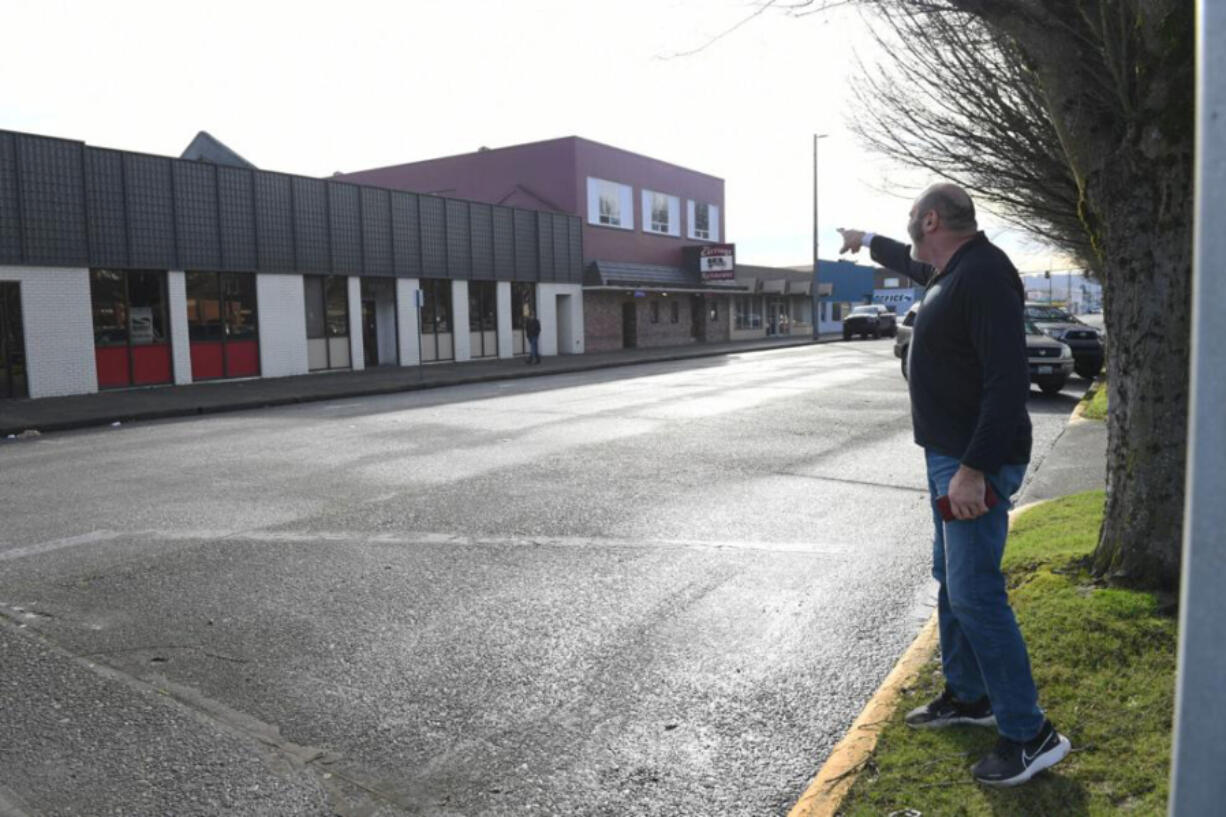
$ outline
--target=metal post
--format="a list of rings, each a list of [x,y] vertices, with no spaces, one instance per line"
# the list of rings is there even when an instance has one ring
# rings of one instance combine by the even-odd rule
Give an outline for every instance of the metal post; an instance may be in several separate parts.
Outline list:
[[[818,182],[818,144],[820,139],[825,138],[828,134],[814,134],[813,140],[813,261],[811,302],[812,308],[812,325],[813,339],[818,341],[820,334],[821,304],[819,278],[819,230],[818,217],[819,213],[818,198],[819,187]]]
[[[1221,275],[1221,260],[1226,250],[1226,237],[1218,227],[1226,217],[1226,50],[1220,45],[1226,36],[1226,5],[1200,0],[1197,51],[1198,68],[1197,135],[1189,424],[1176,703],[1169,811],[1170,817],[1190,817],[1221,813],[1226,799],[1226,775],[1222,775],[1222,748],[1226,743],[1226,698],[1222,695],[1221,679],[1226,676],[1226,654],[1220,632],[1226,617],[1226,539],[1222,535],[1226,523],[1226,424],[1222,420],[1222,406],[1226,404],[1226,347],[1214,338],[1217,309],[1226,295],[1226,276]]]

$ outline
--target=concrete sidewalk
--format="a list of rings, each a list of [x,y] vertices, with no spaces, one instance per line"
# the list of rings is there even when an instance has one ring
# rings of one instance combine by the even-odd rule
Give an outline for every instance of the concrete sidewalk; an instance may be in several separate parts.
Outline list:
[[[1106,422],[1078,417],[1073,417],[1043,459],[1035,465],[1033,475],[1021,492],[1017,505],[1022,505],[1092,490],[1105,488],[1105,475],[1108,435]]]
[[[29,400],[0,400],[0,437],[31,429],[46,432],[133,421],[158,419],[352,397],[357,397],[640,364],[691,359],[815,344],[811,337],[641,349],[545,358],[540,365],[526,365],[523,358],[333,372],[278,378],[204,382],[188,385],[125,389],[94,394]],[[829,335],[816,342],[828,342],[840,336]]]

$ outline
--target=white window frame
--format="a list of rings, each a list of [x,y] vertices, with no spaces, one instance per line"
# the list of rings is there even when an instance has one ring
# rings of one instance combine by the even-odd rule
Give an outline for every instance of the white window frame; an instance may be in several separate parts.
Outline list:
[[[643,189],[641,198],[643,231],[647,233],[680,237],[680,197],[652,190]],[[668,220],[663,229],[659,229],[655,220],[655,197],[661,197],[665,199],[668,215]]]
[[[617,229],[634,230],[633,188],[631,186],[595,177],[587,177],[588,223],[593,225]],[[617,202],[618,208],[615,220],[602,220],[600,209],[602,196],[608,196]]]
[[[719,209],[718,205],[692,200],[687,200],[687,238],[715,243],[720,241]],[[707,208],[708,222],[708,229],[704,235],[697,228],[697,212],[699,206]]]

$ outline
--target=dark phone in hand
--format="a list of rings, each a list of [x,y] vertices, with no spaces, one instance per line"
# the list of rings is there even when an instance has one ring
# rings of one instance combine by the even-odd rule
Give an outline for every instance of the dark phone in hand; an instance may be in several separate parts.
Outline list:
[[[946,522],[960,521],[953,514],[948,494],[937,498],[936,503],[939,512],[942,518]],[[1000,500],[990,484],[985,481],[985,493],[984,502],[989,510],[998,504]]]

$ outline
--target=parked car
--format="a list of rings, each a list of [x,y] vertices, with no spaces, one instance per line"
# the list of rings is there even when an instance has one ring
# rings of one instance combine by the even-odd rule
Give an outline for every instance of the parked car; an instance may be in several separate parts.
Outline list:
[[[920,307],[920,301],[915,301],[903,317],[901,322],[896,329],[894,350],[895,356],[900,358],[902,373],[905,380],[908,376],[907,365],[909,361],[907,357],[916,315]]]
[[[1073,353],[1068,345],[1052,338],[1041,330],[1033,321],[1027,320],[1025,324],[1028,363],[1031,382],[1039,387],[1044,394],[1052,395],[1060,392],[1073,372],[1075,364]],[[903,377],[908,378],[908,353],[915,319],[920,305],[916,302],[903,318],[896,337],[894,350],[896,357],[900,358]]]
[[[1062,309],[1047,304],[1027,303],[1025,307],[1025,317],[1034,323],[1042,333],[1069,346],[1074,357],[1076,374],[1086,379],[1093,379],[1102,369],[1104,358],[1103,333]]]
[[[853,308],[850,314],[843,319],[843,340],[850,340],[853,335],[869,336],[876,338],[883,336],[891,337],[895,335],[897,330],[897,322],[895,314],[882,304],[864,304]]]
[[[1074,370],[1075,364],[1074,353],[1068,344],[1057,340],[1052,337],[1032,321],[1028,320],[1025,322],[1027,353],[1031,382],[1039,387],[1044,394],[1053,395],[1061,391]]]

